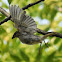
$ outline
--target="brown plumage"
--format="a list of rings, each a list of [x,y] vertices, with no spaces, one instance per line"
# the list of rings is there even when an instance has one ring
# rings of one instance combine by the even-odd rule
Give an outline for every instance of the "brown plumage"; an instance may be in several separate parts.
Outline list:
[[[15,5],[16,6],[11,5],[10,7],[9,5],[9,9],[12,20],[15,24],[15,28],[16,27],[18,31],[15,32],[12,38],[18,37],[21,41],[22,42],[28,44],[35,44],[41,42],[41,37],[33,34],[36,32],[37,28],[37,26],[35,22],[32,17],[31,17],[27,15],[26,16],[26,11],[24,11],[24,10],[19,8],[19,7]]]

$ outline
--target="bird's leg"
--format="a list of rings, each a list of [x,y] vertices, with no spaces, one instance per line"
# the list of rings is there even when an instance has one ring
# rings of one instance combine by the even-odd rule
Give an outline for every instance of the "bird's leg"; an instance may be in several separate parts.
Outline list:
[[[45,43],[45,40],[44,42],[47,48],[49,46],[47,44],[49,43]]]
[[[39,54],[40,56],[41,48],[41,42],[40,44],[39,50]]]

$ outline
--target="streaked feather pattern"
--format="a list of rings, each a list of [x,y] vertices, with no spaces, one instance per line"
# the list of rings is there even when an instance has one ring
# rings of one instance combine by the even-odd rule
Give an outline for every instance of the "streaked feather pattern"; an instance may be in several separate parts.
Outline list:
[[[14,6],[12,5],[10,6],[9,7],[10,14],[13,20],[12,20],[15,24],[17,29],[20,31],[20,29],[23,31],[27,32],[32,34],[36,32],[37,26],[35,22],[32,17],[31,17],[25,14],[27,13],[22,9],[18,8],[20,7],[15,5]]]

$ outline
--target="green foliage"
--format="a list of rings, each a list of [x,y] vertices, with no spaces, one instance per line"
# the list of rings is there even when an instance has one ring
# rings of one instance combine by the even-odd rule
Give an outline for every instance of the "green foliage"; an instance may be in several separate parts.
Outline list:
[[[11,54],[10,53],[11,58],[16,62],[22,61],[21,60],[17,55]]]
[[[0,62],[62,62],[62,40],[61,38],[51,37],[48,38],[44,41],[49,41],[48,45],[49,47],[49,48],[44,45],[44,43],[42,43],[40,54],[39,56],[39,44],[34,45],[30,45],[22,44],[20,40],[18,38],[12,39],[12,37],[14,33],[17,29],[16,30],[13,26],[13,22],[9,21],[1,25],[0,26]],[[39,18],[37,22],[37,19],[34,20],[36,21],[38,28],[39,28],[43,30],[48,31],[52,30],[56,32],[62,33],[62,24],[60,27],[59,24],[62,20],[62,13],[61,13],[62,11],[58,9],[62,8],[62,5],[61,0],[45,0],[44,2],[40,2],[40,3],[31,7],[27,9],[26,10],[27,14],[34,18],[37,17],[39,17],[41,19],[40,22],[39,22]],[[32,3],[37,1],[39,0],[7,0],[8,2],[8,4],[19,5],[20,9],[21,8],[25,6],[30,3]],[[1,7],[6,9],[7,11],[9,6],[1,0],[0,1],[2,4],[2,6]],[[5,14],[4,16],[1,12],[0,15],[0,22],[4,20],[5,18]],[[51,23],[47,24],[49,23],[46,24],[46,20],[47,20]],[[43,23],[43,20],[46,19],[44,22],[45,24],[38,24],[41,23]],[[38,33],[35,34],[41,36],[43,36]]]
[[[12,0],[8,0],[8,3],[11,4]]]
[[[60,40],[60,38],[56,38],[54,42],[54,44],[57,44]]]
[[[22,59],[27,62],[30,62],[28,55],[24,52],[25,51],[20,50],[20,56],[22,56]],[[27,61],[27,60],[28,60],[29,61]]]
[[[3,19],[4,20],[5,17],[6,16],[0,13],[0,23]]]
[[[0,35],[5,33],[6,32],[4,28],[1,26],[0,29]]]

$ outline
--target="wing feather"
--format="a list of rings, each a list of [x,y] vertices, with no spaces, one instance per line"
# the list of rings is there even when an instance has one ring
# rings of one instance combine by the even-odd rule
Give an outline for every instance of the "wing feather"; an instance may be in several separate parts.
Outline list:
[[[16,28],[20,31],[21,28],[23,32],[24,31],[31,33],[35,33],[37,28],[37,26],[35,22],[32,17],[31,17],[25,14],[27,13],[23,10],[18,7],[20,6],[13,5],[15,6],[12,5],[10,6],[9,7],[10,14],[12,18],[14,23],[16,23],[14,24],[18,26]]]

